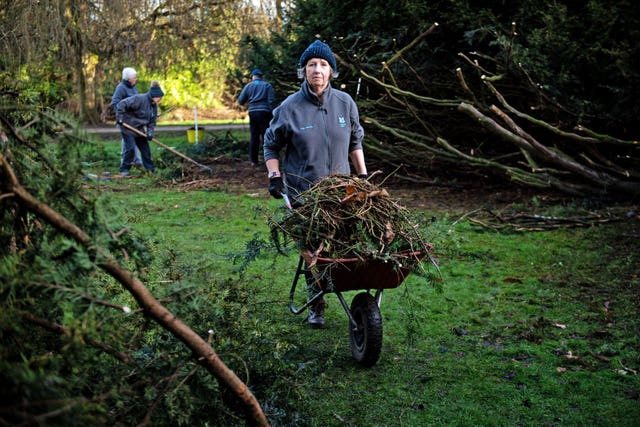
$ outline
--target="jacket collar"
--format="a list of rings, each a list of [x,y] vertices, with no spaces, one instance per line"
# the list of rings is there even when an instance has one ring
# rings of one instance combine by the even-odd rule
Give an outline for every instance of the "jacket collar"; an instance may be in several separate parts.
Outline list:
[[[332,87],[330,82],[322,94],[323,100],[322,103],[317,95],[312,91],[306,79],[302,82],[301,91],[305,97],[311,102],[317,105],[321,105],[327,102],[330,97],[332,92]]]

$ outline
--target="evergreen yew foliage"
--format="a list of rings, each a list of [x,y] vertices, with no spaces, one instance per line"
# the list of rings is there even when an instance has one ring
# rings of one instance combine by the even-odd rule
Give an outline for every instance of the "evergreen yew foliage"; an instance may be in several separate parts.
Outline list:
[[[241,334],[245,296],[232,281],[212,286],[209,271],[194,271],[183,277],[186,268],[172,253],[160,250],[140,235],[122,224],[117,211],[97,192],[90,191],[83,180],[81,153],[91,142],[75,129],[75,123],[53,112],[21,104],[14,98],[4,98],[0,117],[0,303],[0,425],[84,426],[89,425],[189,425],[209,419],[209,425],[231,425],[248,416],[240,404],[230,411],[224,407],[220,387],[230,381],[199,355],[195,345],[172,325],[175,319],[159,322],[153,307],[119,276],[114,275],[114,262],[148,284],[148,292],[163,302],[175,316],[186,324],[210,324],[217,334],[210,344],[222,349],[246,348],[249,353],[259,344]],[[158,285],[167,276],[177,279],[174,286]],[[264,363],[265,373],[255,372],[255,376],[268,376],[272,364]],[[38,202],[25,203],[26,192]],[[237,391],[225,386],[228,396]],[[79,235],[88,235],[88,242],[83,240]]]
[[[104,311],[96,308],[95,302],[104,296],[102,291],[86,288],[95,270],[94,258],[76,243],[30,213],[6,189],[10,179],[4,165],[9,164],[22,186],[38,198],[105,243],[112,240],[97,213],[95,202],[80,196],[78,149],[81,136],[74,132],[66,133],[72,123],[49,111],[44,112],[23,105],[10,111],[4,110],[1,117],[3,166],[0,173],[3,190],[0,196],[0,262],[1,348],[1,376],[3,409],[0,418],[6,424],[82,425],[103,417],[102,405],[111,393],[98,379],[117,371],[101,351],[86,345],[89,341],[108,345],[114,332],[100,332]],[[4,99],[5,106],[16,99]]]

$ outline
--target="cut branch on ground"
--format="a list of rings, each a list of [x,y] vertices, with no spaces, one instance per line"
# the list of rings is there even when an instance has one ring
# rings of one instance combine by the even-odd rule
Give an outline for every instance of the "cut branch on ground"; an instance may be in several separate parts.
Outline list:
[[[95,261],[96,265],[120,283],[135,299],[148,317],[152,319],[191,349],[197,361],[219,381],[230,389],[240,399],[249,418],[257,425],[267,426],[268,422],[257,400],[245,384],[228,368],[209,344],[156,299],[141,281],[125,268],[105,249],[96,244],[87,233],[60,213],[38,199],[22,186],[8,159],[0,152],[0,189],[2,194],[11,194],[14,202],[23,209],[27,211],[84,247]],[[9,123],[3,120],[4,128]]]

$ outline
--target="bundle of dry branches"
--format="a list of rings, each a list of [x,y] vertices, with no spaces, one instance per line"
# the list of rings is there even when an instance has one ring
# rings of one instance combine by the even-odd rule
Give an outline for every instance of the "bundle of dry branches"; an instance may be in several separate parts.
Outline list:
[[[301,194],[302,206],[290,211],[281,219],[271,219],[270,224],[274,242],[280,248],[283,242],[293,241],[301,250],[317,256],[336,259],[357,258],[364,260],[379,259],[406,263],[407,254],[412,254],[416,260],[432,251],[433,247],[424,241],[419,226],[410,219],[409,212],[391,198],[387,190],[363,179],[340,175],[323,178],[307,191]]]
[[[512,231],[516,232],[533,231],[544,231],[565,228],[590,227],[601,224],[628,220],[636,215],[634,211],[621,210],[620,212],[614,212],[610,210],[604,213],[595,213],[565,217],[539,215],[537,214],[518,213],[507,215],[496,213],[488,209],[484,209],[467,217],[471,224],[496,231]]]

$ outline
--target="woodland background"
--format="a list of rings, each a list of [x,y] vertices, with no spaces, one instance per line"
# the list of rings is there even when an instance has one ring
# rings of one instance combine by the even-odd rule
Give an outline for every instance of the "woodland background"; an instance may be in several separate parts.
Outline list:
[[[632,197],[639,193],[638,154],[640,11],[631,1],[427,1],[364,2],[304,0],[152,1],[2,0],[0,42],[2,49],[0,87],[4,96],[68,112],[89,125],[109,120],[109,99],[125,65],[139,70],[139,91],[146,90],[150,81],[158,78],[167,94],[162,103],[166,119],[191,120],[196,106],[202,117],[240,117],[244,112],[233,102],[253,67],[263,68],[281,100],[300,86],[294,71],[301,51],[317,37],[329,43],[339,59],[340,76],[334,83],[357,99],[366,133],[367,155],[373,164],[413,183],[456,178],[471,182],[497,180],[541,188],[551,188],[575,195],[608,195]]]

